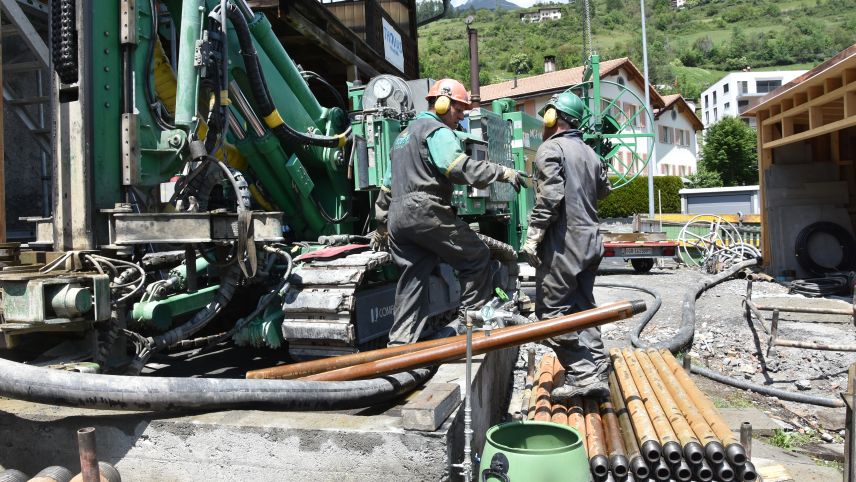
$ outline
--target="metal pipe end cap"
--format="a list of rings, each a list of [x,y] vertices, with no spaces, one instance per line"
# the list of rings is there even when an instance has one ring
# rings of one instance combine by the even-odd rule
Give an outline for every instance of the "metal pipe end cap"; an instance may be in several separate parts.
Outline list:
[[[650,463],[655,464],[659,460],[661,456],[661,452],[662,448],[659,443],[653,440],[648,440],[641,445],[640,450],[643,457]]]
[[[689,464],[696,465],[700,463],[704,460],[704,450],[700,444],[695,442],[690,442],[684,446],[684,455]]]
[[[731,464],[738,466],[745,464],[747,460],[746,452],[743,446],[739,444],[733,443],[728,446],[725,450],[726,457]]]
[[[682,458],[681,447],[679,443],[673,441],[665,443],[662,448],[663,457],[671,464],[679,464]]]
[[[709,442],[705,447],[705,455],[708,461],[714,464],[718,464],[723,462],[725,458],[725,450],[721,443],[717,442]]]

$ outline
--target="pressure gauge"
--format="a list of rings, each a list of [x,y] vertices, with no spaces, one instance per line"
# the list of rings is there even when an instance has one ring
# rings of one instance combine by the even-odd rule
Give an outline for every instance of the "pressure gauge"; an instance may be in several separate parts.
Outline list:
[[[379,78],[375,83],[373,90],[374,95],[378,99],[385,99],[390,96],[393,90],[393,86],[391,81],[387,78]]]

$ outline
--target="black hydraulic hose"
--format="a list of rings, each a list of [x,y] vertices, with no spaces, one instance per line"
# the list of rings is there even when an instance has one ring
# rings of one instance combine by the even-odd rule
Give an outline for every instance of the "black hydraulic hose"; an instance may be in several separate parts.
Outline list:
[[[327,88],[332,94],[341,108],[346,111],[349,109],[344,99],[337,89],[325,79],[315,72],[311,71],[307,71],[303,70],[305,71],[301,71],[301,76],[305,79],[313,79],[317,81]]]
[[[690,290],[686,292],[683,300],[681,324],[676,335],[669,340],[652,344],[642,342],[639,336],[650,318],[646,319],[635,329],[630,342],[637,348],[652,348],[659,349],[666,348],[673,353],[677,353],[692,344],[695,330],[695,306],[696,300],[706,290],[729,279],[744,268],[757,264],[757,259],[752,259],[737,264],[714,277],[703,280]]]
[[[743,269],[756,264],[756,259],[745,261],[714,277],[701,282],[685,294],[683,305],[682,322],[677,334],[670,341],[651,345],[642,343],[638,336],[651,317],[647,317],[639,324],[631,337],[631,343],[638,348],[668,348],[671,352],[676,353],[690,345],[694,336],[695,326],[695,301],[708,289],[730,278]],[[818,405],[835,408],[844,407],[843,401],[836,399],[797,393],[757,384],[743,380],[730,377],[706,368],[693,365],[690,370],[695,373],[724,384],[769,396],[773,396],[781,400]]]
[[[368,380],[333,382],[288,380],[152,377],[88,374],[32,366],[0,358],[0,396],[33,402],[93,409],[164,411],[186,409],[202,409],[209,410],[262,405],[288,410],[333,410],[366,407],[389,401],[423,384],[434,372],[430,369],[419,369]]]
[[[740,388],[753,391],[768,396],[773,396],[781,400],[803,403],[835,408],[840,408],[845,406],[843,400],[793,392],[779,389],[764,385],[760,385],[743,380],[727,376],[712,370],[702,367],[693,365],[691,368],[692,372],[721,383]]]
[[[252,42],[252,36],[246,19],[235,4],[228,3],[226,7],[229,20],[234,24],[252,93],[262,117],[280,140],[291,140],[301,143],[324,147],[343,147],[352,134],[351,126],[342,134],[335,136],[327,136],[304,133],[295,130],[280,118],[272,99],[261,68],[258,61],[258,57]],[[267,122],[271,116],[275,116],[279,123],[271,127],[271,122]]]

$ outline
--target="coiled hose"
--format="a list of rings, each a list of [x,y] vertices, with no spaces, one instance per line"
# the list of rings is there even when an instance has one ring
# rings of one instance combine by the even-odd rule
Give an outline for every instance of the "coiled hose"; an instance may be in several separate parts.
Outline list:
[[[389,401],[413,389],[427,381],[433,373],[433,369],[419,369],[368,380],[336,382],[321,382],[290,380],[274,380],[156,377],[86,374],[32,366],[0,358],[0,396],[33,402],[94,409],[164,411],[184,409],[204,409],[209,410],[262,405],[275,407],[284,410],[333,410],[365,407]]]

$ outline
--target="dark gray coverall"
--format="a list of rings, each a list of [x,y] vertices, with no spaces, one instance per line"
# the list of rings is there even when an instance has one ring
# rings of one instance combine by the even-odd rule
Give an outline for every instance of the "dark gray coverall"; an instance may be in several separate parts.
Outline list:
[[[607,175],[597,154],[582,141],[580,130],[570,130],[555,135],[542,144],[537,151],[534,176],[536,192],[535,204],[529,218],[529,225],[545,230],[545,235],[537,250],[541,263],[536,272],[536,316],[540,319],[547,319],[593,308],[595,304],[593,293],[595,275],[603,255],[602,238],[598,232],[597,200],[606,196],[611,188]],[[609,359],[602,344],[600,328],[595,327],[554,338],[546,343],[555,350],[558,359],[566,369],[567,380],[570,385],[586,385],[607,374]]]
[[[456,269],[461,285],[461,310],[477,309],[490,298],[493,288],[489,257],[489,250],[467,223],[458,218],[451,205],[453,184],[466,184],[482,189],[502,177],[503,167],[493,163],[472,159],[461,152],[447,164],[432,159],[426,139],[438,129],[449,129],[432,114],[422,113],[398,136],[391,151],[391,191],[381,195],[376,206],[376,216],[382,221],[384,205],[389,199],[388,224],[390,248],[394,261],[402,270],[396,291],[394,314],[395,320],[389,335],[389,346],[415,342],[419,337],[426,311],[429,277],[440,261],[444,262]]]

